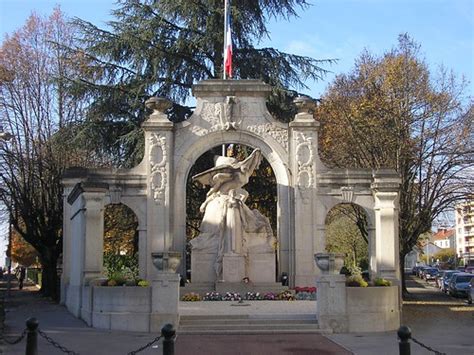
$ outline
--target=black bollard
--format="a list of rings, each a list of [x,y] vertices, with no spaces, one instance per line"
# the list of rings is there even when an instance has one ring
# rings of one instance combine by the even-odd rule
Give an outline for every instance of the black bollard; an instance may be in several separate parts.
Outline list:
[[[163,355],[174,355],[174,348],[175,334],[176,332],[172,324],[167,324],[162,327],[161,333],[164,338],[163,343]]]
[[[36,318],[32,317],[34,318],[29,318],[26,322],[26,326],[28,330],[27,332],[26,347],[26,355],[36,355],[38,354],[38,350],[37,341],[38,335],[37,330],[39,323]]]
[[[399,354],[402,355],[409,355],[411,354],[410,345],[409,339],[411,338],[411,329],[407,326],[401,326],[398,330],[397,335],[398,333],[399,343]]]

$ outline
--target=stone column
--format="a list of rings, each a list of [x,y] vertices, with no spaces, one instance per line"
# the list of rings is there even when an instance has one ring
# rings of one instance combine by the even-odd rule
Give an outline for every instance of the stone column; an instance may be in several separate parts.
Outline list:
[[[150,252],[167,251],[172,247],[171,218],[171,213],[173,210],[173,200],[171,195],[173,170],[172,169],[173,145],[173,123],[169,121],[165,112],[173,105],[168,99],[154,97],[147,100],[146,104],[147,108],[152,109],[153,113],[149,117],[142,126],[145,132],[145,157],[144,161],[147,165],[146,170],[148,178],[147,209],[147,242],[145,254],[149,260],[146,263],[146,277],[153,280],[155,271],[150,255]]]
[[[169,323],[173,324],[175,328],[178,326],[179,320],[178,306],[179,304],[179,286],[180,276],[175,272],[179,267],[181,259],[181,252],[158,252],[152,253],[151,258],[156,269],[151,283],[152,289],[152,297],[150,321],[150,332],[160,332],[163,325]]]
[[[314,225],[316,218],[315,210],[316,182],[316,168],[318,161],[317,144],[319,123],[314,118],[312,113],[315,108],[315,103],[308,98],[297,98],[295,102],[299,111],[293,122],[290,122],[290,161],[293,178],[292,184],[294,188],[294,239],[289,246],[295,248],[289,252],[294,256],[289,258],[293,263],[290,267],[290,286],[304,286],[314,282],[315,272],[313,261],[314,245],[313,247]]]
[[[344,254],[318,253],[314,255],[316,264],[321,271],[321,275],[316,279],[317,295],[317,318],[320,329],[325,330],[330,330],[336,333],[348,332],[348,322],[346,296],[346,287],[345,283],[346,279],[345,275],[340,275],[339,271],[343,265],[344,261]]]
[[[375,204],[374,208],[375,214],[375,242],[373,248],[375,251],[375,272],[377,276],[392,280],[396,284],[400,281],[399,258],[399,232],[398,223],[399,203],[398,199],[399,179],[397,175],[382,171],[377,171],[374,176],[374,181],[372,188]]]

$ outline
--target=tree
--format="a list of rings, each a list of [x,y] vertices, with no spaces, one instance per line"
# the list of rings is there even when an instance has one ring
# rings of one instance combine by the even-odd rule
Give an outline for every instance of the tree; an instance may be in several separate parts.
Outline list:
[[[22,238],[19,234],[12,231],[10,256],[13,262],[19,263],[20,265],[28,267],[36,263],[37,258],[38,254],[34,248]]]
[[[90,107],[88,124],[84,126],[84,131],[94,136],[99,149],[117,164],[124,166],[132,166],[139,162],[143,154],[143,137],[139,128],[145,117],[144,101],[152,96],[165,96],[176,102],[170,113],[170,118],[175,121],[182,120],[191,114],[191,107],[186,106],[192,85],[200,80],[220,77],[222,72],[223,50],[224,0],[203,0],[197,1],[177,0],[120,0],[118,9],[112,12],[116,20],[109,22],[109,30],[101,29],[90,23],[79,19],[74,22],[82,29],[82,40],[88,54],[95,64],[90,68],[101,77],[100,83],[83,81],[78,82],[77,90],[91,97],[92,103]],[[280,117],[287,120],[295,114],[291,101],[298,95],[295,89],[304,88],[307,79],[318,80],[327,72],[319,65],[332,62],[284,53],[274,48],[257,48],[258,43],[269,34],[265,25],[270,18],[282,18],[287,20],[297,15],[295,8],[305,9],[308,5],[306,0],[256,0],[252,1],[236,1],[232,2],[233,60],[235,69],[234,78],[246,78],[261,79],[275,87],[268,107]]]
[[[326,245],[326,249],[330,252],[342,253],[346,254],[346,265],[351,267],[358,266],[364,269],[368,267],[368,245],[361,233],[359,228],[350,216],[347,216],[343,210],[338,208],[333,208],[328,214],[326,222],[326,234],[327,240]]]
[[[70,160],[79,161],[79,155],[70,143],[70,131],[68,127],[81,113],[83,104],[68,93],[69,82],[65,78],[81,72],[84,61],[79,55],[70,57],[56,42],[68,47],[73,44],[74,28],[66,24],[64,17],[60,10],[56,9],[49,18],[43,19],[33,13],[23,27],[4,39],[0,52],[0,117],[2,125],[13,137],[11,141],[1,146],[0,199],[8,211],[14,231],[37,251],[43,271],[42,291],[46,296],[58,297],[56,264],[62,252],[62,192],[61,181],[63,172]]]
[[[446,248],[439,251],[435,254],[433,256],[434,260],[438,260],[443,263],[447,263],[454,264],[454,262],[456,255],[455,250],[452,248]]]
[[[108,254],[119,255],[136,255],[138,252],[138,233],[137,229],[138,225],[137,217],[131,209],[121,203],[117,205],[107,205],[104,211],[104,255]]]
[[[321,136],[321,154],[324,160],[335,166],[347,166],[378,169],[383,167],[394,168],[401,176],[400,199],[400,268],[403,276],[405,255],[411,251],[421,234],[430,231],[433,221],[444,211],[466,197],[473,188],[473,139],[472,135],[473,113],[472,104],[463,97],[465,83],[441,67],[437,77],[430,73],[427,64],[420,58],[419,47],[408,35],[400,35],[398,47],[378,58],[365,51],[356,62],[355,67],[350,73],[337,76],[324,96],[319,112],[323,125]],[[403,287],[406,292],[405,284],[402,276]]]

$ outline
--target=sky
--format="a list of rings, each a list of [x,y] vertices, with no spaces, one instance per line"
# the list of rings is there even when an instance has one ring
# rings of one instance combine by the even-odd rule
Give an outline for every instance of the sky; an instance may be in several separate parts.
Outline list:
[[[331,71],[322,82],[308,82],[308,89],[302,91],[314,97],[320,97],[335,75],[350,71],[356,59],[365,48],[375,54],[380,55],[396,46],[398,34],[407,33],[421,45],[421,52],[433,72],[441,65],[451,70],[459,76],[463,75],[470,83],[466,94],[473,96],[474,88],[474,0],[307,0],[312,5],[299,13],[299,17],[289,21],[272,19],[269,24],[270,38],[263,41],[260,46],[265,47],[270,46],[286,52],[313,57],[319,59],[338,59],[337,64],[324,67]],[[70,17],[78,17],[102,27],[111,19],[110,11],[116,7],[114,0],[0,0],[0,34],[3,42],[4,36],[20,28],[33,11],[41,15],[50,15],[55,5],[60,5],[63,12]],[[2,241],[6,228],[0,228],[0,253],[2,248]],[[0,265],[5,261],[0,256]]]

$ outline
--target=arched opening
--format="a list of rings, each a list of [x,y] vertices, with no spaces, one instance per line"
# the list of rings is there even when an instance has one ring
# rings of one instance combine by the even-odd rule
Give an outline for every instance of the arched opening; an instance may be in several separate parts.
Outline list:
[[[368,215],[362,207],[353,203],[341,203],[334,206],[327,214],[325,222],[326,234],[326,248],[327,252],[342,253],[346,255],[344,266],[350,271],[356,268],[366,275],[368,275],[369,263],[369,222]]]
[[[234,143],[224,145],[224,153],[223,146],[219,145],[209,150],[196,159],[188,174],[186,182],[186,274],[188,280],[192,280],[191,269],[191,247],[189,242],[193,239],[199,236],[201,223],[203,218],[203,212],[199,210],[201,205],[206,199],[206,195],[209,190],[209,186],[203,186],[198,182],[192,181],[192,177],[202,172],[214,167],[216,157],[223,155],[234,158],[238,161],[243,161],[251,154],[254,148],[250,146]],[[250,178],[248,183],[243,188],[249,193],[245,203],[252,210],[256,209],[269,220],[273,235],[278,241],[277,230],[277,182],[273,169],[265,157],[262,157],[261,162]],[[275,246],[276,275],[278,275],[278,249],[279,243],[277,242]]]
[[[104,213],[104,272],[107,277],[118,281],[123,280],[137,280],[139,276],[138,255],[139,251],[138,246],[138,219],[134,212],[127,206],[123,204],[110,204],[105,206]]]

